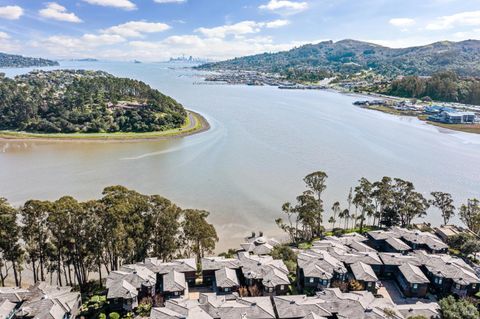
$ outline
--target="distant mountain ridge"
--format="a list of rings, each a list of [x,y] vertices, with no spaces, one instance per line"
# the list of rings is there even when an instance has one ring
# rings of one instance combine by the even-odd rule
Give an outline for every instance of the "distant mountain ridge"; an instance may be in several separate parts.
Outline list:
[[[27,67],[36,67],[53,66],[57,66],[60,64],[56,61],[40,58],[25,57],[20,55],[15,55],[3,53],[0,53],[0,68],[4,68]]]
[[[361,41],[347,39],[336,42],[326,41],[315,44],[308,44],[286,51],[275,53],[266,53],[232,59],[225,61],[205,64],[199,67],[200,69],[213,70],[254,70],[279,73],[288,69],[312,69],[343,73],[351,73],[366,69],[371,69],[386,76],[407,75],[429,75],[442,70],[451,70],[462,76],[469,76],[480,77],[480,40],[469,40],[458,42],[443,41],[421,46],[396,49]]]

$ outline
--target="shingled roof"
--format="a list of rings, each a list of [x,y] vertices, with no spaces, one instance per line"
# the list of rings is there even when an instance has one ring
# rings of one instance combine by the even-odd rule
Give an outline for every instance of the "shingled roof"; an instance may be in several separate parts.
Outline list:
[[[236,287],[239,286],[239,281],[235,270],[233,269],[227,268],[225,267],[216,271],[215,270],[215,275],[216,283],[217,287],[226,288]]]
[[[369,282],[373,282],[378,281],[378,279],[376,275],[371,266],[366,264],[362,262],[357,262],[355,263],[350,265],[353,274],[356,280],[359,280]]]
[[[274,309],[269,297],[245,297],[243,298],[230,295],[232,297],[214,295],[216,294],[212,293],[200,294],[200,300],[201,308],[214,318],[229,319],[240,319],[244,318],[253,319],[272,319],[276,318]]]

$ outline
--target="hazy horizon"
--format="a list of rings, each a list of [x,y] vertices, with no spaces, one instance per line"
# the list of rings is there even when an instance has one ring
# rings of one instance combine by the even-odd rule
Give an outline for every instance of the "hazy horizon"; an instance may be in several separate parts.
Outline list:
[[[144,61],[163,61],[183,54],[211,60],[220,60],[266,52],[278,52],[309,43],[316,43],[330,39],[334,41],[353,39],[396,48],[424,45],[439,41],[459,41],[478,38],[480,33],[480,9],[478,3],[451,0],[403,1],[363,0],[359,1],[301,0],[246,0],[234,1],[206,0],[62,0],[47,2],[34,2],[26,0],[2,0],[0,4],[0,52],[55,59],[95,58],[104,60],[123,61],[138,59]]]

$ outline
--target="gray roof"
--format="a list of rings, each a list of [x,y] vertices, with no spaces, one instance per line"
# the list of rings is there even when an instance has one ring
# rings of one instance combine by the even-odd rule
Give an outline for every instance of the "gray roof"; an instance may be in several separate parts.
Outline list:
[[[383,318],[393,318],[385,313],[385,309],[392,309],[397,314],[397,318],[402,318],[400,314],[395,309],[395,305],[387,299],[381,298],[375,298],[372,293],[365,291],[352,292],[348,293],[343,293],[337,288],[329,288],[317,294],[316,298],[323,300],[323,308],[333,313],[337,314],[338,318],[364,319]]]
[[[36,319],[62,319],[67,314],[71,314],[72,318],[76,316],[81,299],[80,293],[76,292],[71,292],[72,287],[61,287],[48,285],[44,282],[40,282],[28,288],[29,293],[24,295],[25,299],[16,313],[18,317],[33,317]]]
[[[250,252],[257,255],[266,255],[271,253],[274,247],[280,244],[280,242],[274,239],[263,236],[257,237],[250,237],[246,239],[247,242],[240,244],[241,248],[246,252]]]
[[[172,299],[165,302],[164,307],[158,308],[152,308],[150,316],[151,319],[182,319],[186,318],[199,319],[213,319],[213,317],[211,316],[200,307],[198,300],[178,299]]]
[[[289,272],[286,266],[282,260],[276,260],[269,256],[264,256],[250,255],[246,253],[239,253],[238,256],[242,272],[245,278],[252,279],[265,280],[264,284],[272,285],[276,283],[281,284],[289,284],[288,276],[287,276]]]
[[[287,274],[284,272],[276,268],[272,268],[272,270],[267,272],[266,273],[263,277],[262,283],[265,287],[272,288],[282,285],[290,285],[290,281]]]
[[[7,299],[0,299],[0,319],[6,319],[9,314],[13,312],[13,311],[16,307],[16,304],[12,302],[11,302]]]
[[[447,244],[446,244],[434,234],[428,232],[424,232],[417,230],[410,230],[403,228],[398,227],[394,227],[389,231],[372,231],[367,233],[374,239],[377,240],[386,240],[390,238],[394,238],[401,239],[408,242],[417,244],[426,245],[430,249],[434,251],[438,251],[449,248]],[[394,241],[390,241],[389,244],[394,244]]]
[[[357,262],[355,263],[350,265],[353,274],[356,280],[364,281],[369,282],[374,282],[378,281],[378,279],[376,275],[371,266],[366,264],[362,262]]]
[[[6,299],[10,301],[10,302],[17,303],[22,301],[26,299],[31,293],[28,289],[26,289],[15,287],[0,287],[0,299]]]
[[[323,279],[332,279],[334,272],[342,274],[347,273],[347,270],[342,262],[334,257],[328,252],[314,249],[312,249],[302,253],[300,253],[297,258],[298,266],[303,269],[304,276],[309,277],[313,277]]]
[[[409,318],[415,316],[423,316],[429,319],[432,318],[438,318],[440,308],[438,304],[434,302],[426,303],[418,302],[415,304],[407,304],[397,305],[398,310],[405,318]]]
[[[156,283],[156,274],[146,267],[142,265],[138,264],[133,265],[123,265],[120,270],[110,272],[106,280],[106,288],[110,290],[112,286],[117,289],[126,286],[123,282],[127,282],[131,286],[138,290],[143,286],[146,287],[154,287]]]
[[[386,242],[397,251],[406,251],[411,250],[411,247],[401,240],[395,237],[390,237],[386,239]]]
[[[130,299],[134,298],[138,296],[138,292],[136,288],[127,281],[125,280],[118,280],[111,283],[109,287],[108,286],[107,299],[113,299],[117,298]]]
[[[422,263],[415,256],[409,255],[405,255],[398,253],[379,253],[379,255],[381,259],[385,265],[394,265],[399,266],[403,264],[407,263],[418,266],[422,265]]]
[[[185,278],[185,274],[173,270],[168,273],[163,275],[163,291],[170,292],[181,292],[187,289],[187,284]]]
[[[155,273],[165,274],[170,272],[171,270],[175,270],[178,272],[196,272],[196,262],[194,258],[184,259],[176,259],[168,262],[164,262],[156,258],[147,258],[144,263],[139,264],[146,267]]]
[[[273,301],[277,310],[278,318],[282,319],[295,318],[306,318],[311,312],[319,316],[328,317],[332,316],[331,312],[323,308],[324,301],[315,297],[308,297],[304,295],[293,295],[289,296],[277,296],[273,297]]]
[[[225,288],[238,287],[239,283],[237,275],[235,270],[233,269],[227,268],[225,267],[216,271],[215,270],[215,275],[216,283],[217,287]]]
[[[415,283],[419,284],[428,283],[430,282],[428,278],[426,277],[418,266],[412,265],[408,263],[402,265],[398,267],[400,271],[409,283]]]
[[[467,264],[461,259],[446,254],[434,255],[421,252],[416,252],[414,255],[423,263],[429,272],[438,277],[447,278],[452,279],[455,283],[466,286],[467,285],[480,283],[480,279],[473,268]]]
[[[213,270],[217,270],[225,267],[227,268],[236,269],[240,268],[240,263],[238,259],[236,258],[213,257],[212,257],[205,257],[201,259],[202,271]]]
[[[219,296],[212,293],[200,294],[200,300],[201,308],[214,318],[229,319],[240,319],[244,318],[251,319],[271,319],[275,318],[275,313],[271,302],[270,297],[246,297],[242,298],[234,296],[229,297],[225,296]]]

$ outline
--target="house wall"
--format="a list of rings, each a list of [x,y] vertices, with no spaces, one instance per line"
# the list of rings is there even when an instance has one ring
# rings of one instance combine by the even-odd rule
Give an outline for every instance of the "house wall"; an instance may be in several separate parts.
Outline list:
[[[395,279],[396,279],[399,286],[403,293],[406,297],[411,297],[424,298],[426,295],[428,291],[428,284],[413,283],[408,282],[401,272],[397,271],[395,274]],[[416,284],[416,288],[415,289],[415,284]]]

